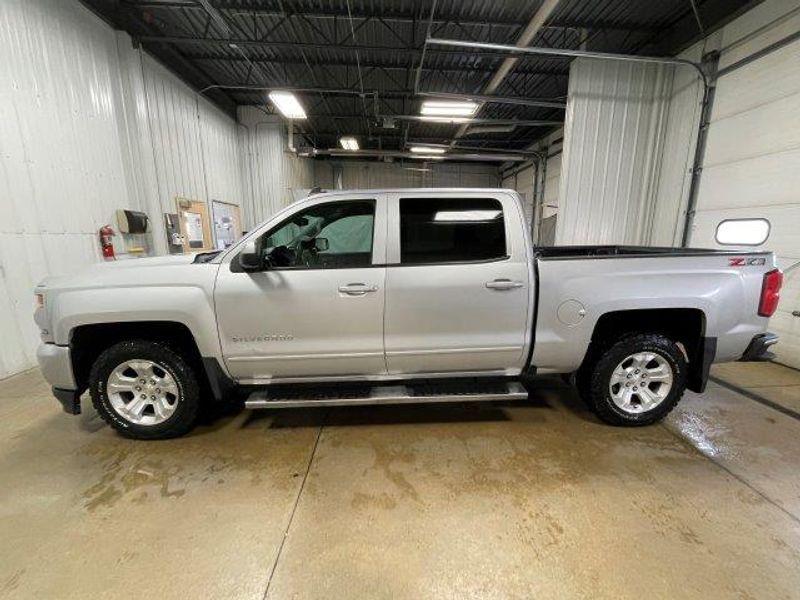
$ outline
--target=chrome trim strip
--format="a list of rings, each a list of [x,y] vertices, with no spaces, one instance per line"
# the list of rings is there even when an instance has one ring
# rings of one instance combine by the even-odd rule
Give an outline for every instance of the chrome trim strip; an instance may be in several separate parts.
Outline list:
[[[376,386],[368,397],[351,397],[315,399],[270,400],[265,391],[253,392],[245,402],[245,408],[252,409],[258,409],[325,406],[368,405],[414,404],[482,401],[497,401],[524,400],[528,398],[528,393],[519,382],[508,382],[506,386],[506,391],[501,393],[475,394],[447,394],[423,396],[414,396],[410,394],[405,386]]]

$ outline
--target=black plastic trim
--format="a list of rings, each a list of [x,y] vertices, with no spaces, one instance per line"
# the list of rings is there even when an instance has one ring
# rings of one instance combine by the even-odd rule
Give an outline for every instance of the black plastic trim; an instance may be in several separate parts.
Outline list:
[[[534,377],[537,372],[537,367],[532,363],[536,339],[536,332],[538,320],[539,300],[539,292],[540,288],[539,283],[539,269],[537,261],[533,261],[533,280],[528,284],[534,286],[534,298],[532,310],[533,310],[532,329],[529,349],[526,363],[523,367],[523,373],[529,377]]]
[[[710,369],[716,356],[717,342],[717,337],[702,337],[698,349],[700,359],[689,372],[687,387],[692,391],[699,393],[704,392],[707,385],[710,373]]]
[[[541,247],[536,247],[533,258],[543,261],[579,260],[600,259],[627,259],[666,258],[730,256],[772,255],[771,251],[744,251],[709,249],[687,248],[648,247],[608,246],[555,246],[548,249]]]
[[[215,357],[202,357],[202,362],[214,400],[220,402],[229,398],[237,387],[235,382],[225,373],[218,361]]]
[[[779,341],[778,335],[770,332],[765,332],[754,336],[747,348],[739,360],[743,362],[768,361],[774,358],[774,354],[768,351],[770,347]]]
[[[52,392],[55,397],[61,404],[64,411],[65,412],[72,415],[79,415],[81,412],[80,397],[80,392],[77,390],[70,390],[54,387],[53,386]]]

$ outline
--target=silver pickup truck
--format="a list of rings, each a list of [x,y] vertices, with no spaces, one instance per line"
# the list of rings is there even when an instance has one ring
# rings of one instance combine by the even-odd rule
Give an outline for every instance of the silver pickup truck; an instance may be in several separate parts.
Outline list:
[[[764,330],[777,304],[782,278],[772,253],[615,246],[533,247],[518,193],[503,189],[406,189],[332,192],[313,195],[284,209],[224,252],[101,263],[73,276],[48,278],[37,287],[35,320],[43,338],[37,355],[42,371],[67,413],[80,413],[80,395],[88,388],[96,411],[125,436],[150,439],[182,435],[191,429],[203,403],[244,398],[248,408],[329,405],[523,399],[532,376],[542,373],[571,374],[582,398],[606,423],[643,426],[661,419],[676,405],[686,388],[702,393],[712,362],[762,359],[778,338]]]

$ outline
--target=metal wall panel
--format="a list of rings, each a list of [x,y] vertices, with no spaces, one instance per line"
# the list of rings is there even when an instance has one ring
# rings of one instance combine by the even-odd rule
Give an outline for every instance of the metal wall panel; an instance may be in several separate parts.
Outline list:
[[[318,161],[314,164],[315,176],[315,184],[327,189],[334,187],[333,176],[334,165],[342,170],[342,185],[345,189],[432,187],[498,187],[500,184],[498,168],[493,165],[448,162],[396,161],[390,163],[370,161]]]
[[[0,378],[33,365],[38,333],[32,321],[32,288],[47,273],[66,272],[97,259],[96,230],[111,217],[121,198],[127,203],[127,191],[118,134],[118,115],[115,101],[116,41],[114,32],[82,8],[55,2],[31,2],[24,0],[10,0],[0,3],[0,155],[0,289]]]
[[[532,164],[520,170],[516,174],[516,190],[521,195],[523,203],[523,208],[525,216],[525,221],[529,228],[532,226],[534,215],[534,179],[536,175],[536,167]]]
[[[526,161],[514,166],[510,172],[511,174],[502,178],[502,183],[501,187],[507,187],[516,190],[520,195],[522,200],[526,223],[528,224],[529,230],[532,226],[535,208],[534,207],[535,199],[533,198],[534,182],[534,178],[536,175],[536,169],[533,163],[529,161]]]
[[[276,116],[266,114],[255,107],[244,106],[239,108],[239,130],[238,135],[242,169],[241,175],[244,192],[243,215],[244,227],[249,230],[295,200],[295,191],[313,187],[313,163],[311,159],[300,158],[288,152],[286,125]]]
[[[624,63],[591,59],[577,59],[571,66],[565,127],[556,239],[556,244],[647,243],[651,231],[656,194],[656,186],[672,78],[673,67],[655,64]]]
[[[549,157],[547,160],[545,178],[543,218],[548,218],[558,213],[558,202],[560,191],[561,169],[562,154],[560,152],[554,156]]]
[[[688,203],[702,106],[703,86],[694,68],[681,66],[675,68],[670,95],[661,155],[658,160],[659,166],[653,219],[647,243],[657,246],[681,246],[686,212]],[[680,56],[700,63],[703,49],[698,45]]]
[[[718,81],[690,241],[693,246],[718,247],[715,236],[717,226],[724,219],[761,217],[769,219],[771,226],[770,236],[764,247],[777,253],[781,267],[786,267],[800,259],[800,168],[800,121],[797,117],[800,112],[800,41],[795,41],[721,76]],[[720,34],[722,42],[720,65],[729,65],[744,58],[795,31],[800,21],[800,2],[777,2],[769,0],[725,27]],[[781,342],[774,348],[779,362],[800,368],[800,320],[791,313],[800,309],[800,269],[787,274],[778,311],[770,321],[769,329],[781,335]]]
[[[212,197],[236,203],[241,201],[239,157],[236,146],[236,124],[149,57],[134,49],[127,34],[116,32],[77,2],[48,0],[6,0],[0,3],[0,158],[0,332],[0,378],[34,365],[38,334],[32,320],[32,288],[47,274],[66,274],[100,259],[97,230],[106,223],[114,224],[114,211],[119,208],[143,210],[151,217],[154,231],[148,242],[157,253],[165,251],[162,212],[174,210],[174,196],[183,195],[206,201]],[[117,251],[125,251],[119,235],[114,240]]]
[[[720,68],[724,68],[747,57],[788,36],[796,33],[800,28],[800,0],[766,0],[725,26],[719,33],[720,37],[720,46],[725,49],[720,58]],[[776,80],[772,84],[780,84]]]

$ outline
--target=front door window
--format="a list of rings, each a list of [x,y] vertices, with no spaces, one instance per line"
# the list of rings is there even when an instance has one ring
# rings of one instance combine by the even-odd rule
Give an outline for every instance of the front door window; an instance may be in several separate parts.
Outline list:
[[[340,201],[316,205],[296,213],[275,228],[260,237],[258,247],[266,263],[273,269],[324,269],[369,267],[371,262],[374,227],[375,201]]]

